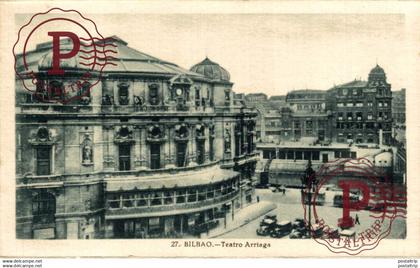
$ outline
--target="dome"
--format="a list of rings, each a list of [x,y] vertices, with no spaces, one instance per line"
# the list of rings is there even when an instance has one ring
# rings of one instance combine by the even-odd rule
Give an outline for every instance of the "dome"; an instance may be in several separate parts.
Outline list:
[[[191,71],[204,75],[204,76],[213,80],[228,81],[226,82],[230,81],[230,75],[228,71],[219,65],[219,64],[212,61],[206,57],[203,61],[191,67],[190,71]]]
[[[386,75],[384,69],[377,64],[370,72],[369,75],[369,81],[372,80],[386,80]]]
[[[377,64],[370,72],[371,74],[375,73],[373,74],[385,74],[384,69]]]

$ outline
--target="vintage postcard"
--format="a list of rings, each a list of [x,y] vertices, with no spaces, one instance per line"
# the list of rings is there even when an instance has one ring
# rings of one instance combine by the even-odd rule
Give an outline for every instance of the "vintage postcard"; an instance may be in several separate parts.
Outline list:
[[[4,2],[0,4],[1,115],[0,256],[193,257],[375,257],[420,256],[420,223],[418,165],[420,22],[420,2],[359,2],[215,1],[99,2],[54,1],[50,2]]]

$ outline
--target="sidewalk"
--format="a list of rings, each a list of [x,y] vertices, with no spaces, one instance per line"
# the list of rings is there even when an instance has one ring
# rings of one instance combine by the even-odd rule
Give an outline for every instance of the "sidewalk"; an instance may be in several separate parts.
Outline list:
[[[210,230],[208,234],[206,233],[201,234],[201,238],[205,239],[210,238],[217,238],[217,237],[230,232],[239,228],[254,220],[270,211],[274,210],[277,206],[273,203],[266,201],[260,201],[260,202],[252,204],[234,213],[234,220],[232,220],[231,214],[227,215],[226,229],[224,226],[224,221],[222,218],[218,227],[214,229]]]

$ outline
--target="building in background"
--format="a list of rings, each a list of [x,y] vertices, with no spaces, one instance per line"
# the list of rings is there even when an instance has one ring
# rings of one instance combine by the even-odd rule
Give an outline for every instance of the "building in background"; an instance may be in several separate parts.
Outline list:
[[[294,141],[299,141],[303,138],[314,138],[319,142],[329,141],[331,137],[329,125],[329,117],[326,108],[326,91],[318,90],[295,90],[288,93],[286,97],[286,102],[290,108],[290,112],[285,113],[284,119],[284,123],[290,127],[291,131],[289,132],[285,132],[282,138],[287,141],[291,140]]]
[[[405,126],[406,122],[406,90],[407,89],[403,88],[401,90],[397,91],[392,91],[392,116],[393,118],[394,126],[398,126],[402,127]]]
[[[130,48],[125,41],[114,36],[113,41],[117,51],[112,65],[107,66],[100,82],[76,101],[65,104],[60,102],[68,85],[74,83],[72,74],[83,71],[77,60],[64,59],[62,63],[65,75],[52,78],[45,75],[52,63],[51,43],[39,44],[35,50],[28,53],[29,62],[38,68],[37,77],[46,77],[42,82],[54,91],[41,88],[33,94],[24,89],[20,80],[16,78],[16,237],[28,239],[141,238],[180,236],[213,227],[216,220],[234,216],[235,211],[253,202],[252,178],[257,160],[254,141],[255,133],[255,112],[235,103],[229,74],[223,67],[207,58],[188,70]],[[47,103],[38,101],[40,95],[53,101]],[[59,47],[66,49],[65,42]]]
[[[328,91],[328,104],[332,113],[332,126],[333,140],[337,142],[354,143],[370,143],[390,145],[392,134],[392,101],[391,86],[387,81],[385,72],[378,64],[369,72],[368,81],[356,80],[342,85],[336,86]]]
[[[256,108],[259,112],[257,124],[258,141],[264,143],[279,143],[289,141],[299,142],[303,139],[311,139],[316,143],[322,143],[327,144],[333,142],[351,144],[369,144],[392,145],[392,137],[393,113],[398,117],[398,122],[403,122],[405,114],[405,104],[402,97],[405,91],[395,93],[398,108],[393,110],[391,89],[391,85],[387,82],[386,75],[383,69],[378,64],[370,72],[367,81],[355,80],[332,88],[328,90],[314,90],[308,89],[291,91],[285,96],[275,96],[268,98],[264,93],[248,94],[245,99],[247,104]]]

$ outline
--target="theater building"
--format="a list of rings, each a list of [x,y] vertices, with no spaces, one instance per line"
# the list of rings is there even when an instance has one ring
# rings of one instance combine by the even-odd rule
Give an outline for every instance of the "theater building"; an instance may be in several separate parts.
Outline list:
[[[20,80],[16,78],[16,231],[18,238],[31,239],[55,239],[180,237],[193,234],[199,227],[220,225],[226,217],[234,217],[235,212],[254,201],[252,180],[258,155],[254,154],[255,119],[256,113],[241,105],[235,105],[229,73],[221,66],[207,58],[188,70],[130,48],[125,41],[115,37],[113,43],[117,51],[113,64],[106,67],[100,81],[85,95],[75,101],[64,104],[58,101],[45,103],[24,89]],[[83,69],[74,58],[62,60],[61,65],[66,75],[53,77],[45,75],[52,63],[51,43],[43,43],[27,54],[28,61],[37,71],[38,77],[46,79],[43,83],[60,90],[40,92],[34,94],[50,94],[47,99],[62,98],[60,93],[67,84],[72,83],[73,75]]]

